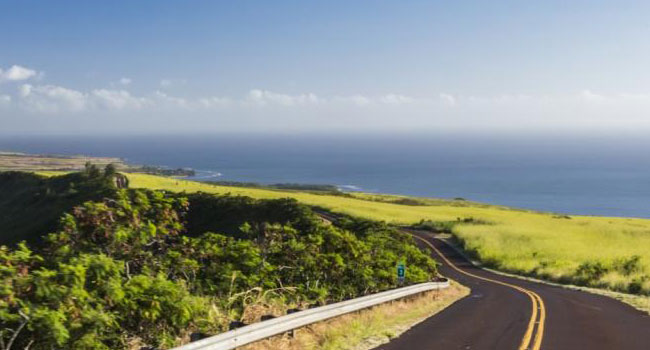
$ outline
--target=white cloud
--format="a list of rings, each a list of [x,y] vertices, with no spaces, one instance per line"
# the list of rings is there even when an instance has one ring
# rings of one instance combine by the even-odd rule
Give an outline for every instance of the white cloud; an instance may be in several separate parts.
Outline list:
[[[230,98],[224,97],[218,97],[212,96],[214,97],[199,98],[198,103],[201,107],[205,108],[209,108],[222,107],[230,106],[234,103],[233,102]]]
[[[308,106],[319,106],[319,108],[344,108],[348,106],[392,105],[397,106],[414,103],[417,99],[399,94],[389,94],[376,97],[370,97],[361,95],[339,96],[324,98],[311,93],[293,94],[279,93],[267,90],[257,89],[250,90],[248,94],[240,98],[232,98],[224,96],[211,96],[196,98],[187,98],[174,96],[162,91],[155,91],[152,95],[135,96],[125,89],[97,89],[85,92],[54,85],[38,85],[24,84],[18,87],[18,96],[23,106],[32,111],[49,112],[95,110],[139,110],[143,109],[168,110],[178,109],[193,110],[218,109],[226,107],[267,106],[272,106],[288,108],[296,108]]]
[[[150,101],[158,108],[183,108],[185,109],[193,107],[191,102],[184,98],[172,96],[160,91],[156,91],[153,95],[153,101]]]
[[[306,94],[292,95],[276,93],[270,91],[257,89],[249,90],[248,100],[256,104],[263,105],[272,105],[291,106],[312,104],[316,104],[320,101],[318,97],[311,93]]]
[[[109,84],[110,87],[114,87],[123,88],[130,85],[133,81],[131,78],[127,77],[121,77],[119,80],[115,81],[111,81]]]
[[[411,97],[406,96],[397,94],[389,94],[380,98],[380,102],[387,104],[396,105],[409,104],[415,102],[415,99]]]
[[[34,77],[38,74],[35,70],[24,67],[17,65],[12,65],[9,69],[5,70],[0,69],[0,82],[5,81],[20,81],[27,80]]]
[[[650,130],[650,94],[638,93],[603,94],[587,90],[561,95],[541,95],[507,94],[488,96],[467,96],[442,93],[415,98],[407,95],[394,93],[373,95],[349,95],[319,96],[312,93],[302,93],[290,94],[261,89],[253,89],[242,96],[234,97],[222,96],[182,97],[170,94],[165,90],[143,95],[135,95],[126,88],[78,90],[55,85],[32,84],[20,84],[12,94],[0,94],[0,105],[3,109],[14,108],[32,113],[46,113],[64,116],[77,112],[78,117],[111,114],[111,118],[128,121],[135,116],[151,121],[159,119],[164,124],[181,115],[188,118],[196,118],[206,125],[228,117],[232,125],[238,125],[242,128],[249,122],[270,126],[262,120],[273,120],[276,125],[290,125],[297,128],[309,128],[328,118],[340,118],[337,125],[349,125],[351,129],[371,123],[375,128],[462,128],[469,125],[478,129],[487,128],[528,128],[553,127],[574,128],[589,125],[602,128],[617,127],[644,127]]]
[[[91,110],[109,110],[140,109],[144,107],[148,104],[148,100],[144,98],[133,97],[128,91],[122,90],[97,89],[87,93],[59,86],[51,85],[41,85],[33,86],[29,84],[24,84],[19,87],[18,95],[20,98],[21,106],[30,111],[47,113],[70,112],[79,112]]]
[[[391,93],[386,95],[374,96],[370,96],[358,94],[345,96],[338,96],[331,98],[322,99],[332,104],[343,105],[348,105],[360,107],[365,107],[385,105],[402,106],[416,103],[417,102],[426,102],[426,99],[416,99],[416,98],[400,94]]]
[[[369,98],[365,96],[359,95],[352,95],[354,96],[341,97],[334,99],[345,103],[352,103],[353,105],[360,106],[367,106],[371,104],[372,100]]]
[[[33,85],[27,84],[23,84],[18,88],[19,94],[22,97],[26,97],[31,94],[32,86]]]
[[[159,81],[159,87],[163,89],[167,89],[168,88],[181,86],[187,84],[187,80],[185,79],[174,79],[164,78]]]
[[[75,90],[53,85],[49,85],[33,86],[28,84],[24,84],[19,88],[19,92],[25,107],[30,110],[49,113],[64,111],[80,111],[86,108],[87,100],[87,96],[83,93]]]
[[[149,101],[144,98],[133,97],[128,91],[122,90],[117,90],[99,89],[97,90],[93,90],[87,98],[89,107],[110,110],[135,109],[140,109],[147,105]]]
[[[439,96],[440,99],[447,105],[452,106],[456,105],[456,99],[453,95],[445,93],[441,93]]]

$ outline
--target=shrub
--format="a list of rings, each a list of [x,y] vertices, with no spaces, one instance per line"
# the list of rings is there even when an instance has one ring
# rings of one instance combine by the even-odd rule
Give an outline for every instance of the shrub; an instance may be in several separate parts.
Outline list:
[[[599,261],[594,262],[586,262],[581,264],[576,270],[575,277],[578,283],[586,285],[593,285],[605,275],[610,269],[606,265]]]
[[[149,345],[166,348],[174,345],[183,333],[194,330],[220,331],[228,321],[251,317],[260,302],[286,308],[299,304],[337,301],[396,287],[395,265],[399,262],[407,263],[406,283],[424,282],[437,273],[432,258],[417,248],[410,236],[402,234],[381,223],[350,219],[338,226],[324,224],[306,207],[292,200],[259,201],[237,197],[200,196],[192,202],[182,197],[152,191],[115,189],[113,198],[83,203],[62,217],[60,229],[44,238],[45,245],[33,251],[24,243],[13,249],[0,245],[0,337],[5,345],[16,334],[15,348],[125,349],[130,340],[137,339]],[[199,224],[217,231],[227,230],[226,234],[209,232],[186,234],[186,219],[200,219]],[[193,203],[199,206],[191,215],[186,215]]]
[[[630,293],[635,294],[639,294],[642,292],[643,286],[643,280],[638,279],[634,279],[628,286],[627,291]]]
[[[626,276],[629,276],[633,274],[638,273],[643,271],[643,267],[641,263],[641,256],[635,255],[628,258],[624,258],[616,260],[614,264],[614,268]]]
[[[420,222],[412,226],[415,229],[422,230],[426,230],[434,232],[443,233],[452,233],[453,228],[456,224],[456,222],[444,221],[420,220]]]

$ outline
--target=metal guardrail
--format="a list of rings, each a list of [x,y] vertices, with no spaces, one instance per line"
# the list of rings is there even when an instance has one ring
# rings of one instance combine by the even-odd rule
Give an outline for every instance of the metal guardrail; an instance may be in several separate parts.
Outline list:
[[[325,320],[362,309],[423,292],[441,289],[449,287],[449,281],[423,283],[370,295],[345,301],[294,313],[249,325],[214,336],[193,342],[172,350],[229,350],[276,335],[314,323]]]

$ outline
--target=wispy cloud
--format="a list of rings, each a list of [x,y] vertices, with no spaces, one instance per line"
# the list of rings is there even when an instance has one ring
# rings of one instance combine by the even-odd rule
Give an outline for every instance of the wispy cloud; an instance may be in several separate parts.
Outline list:
[[[39,85],[35,86],[28,84],[24,84],[19,87],[19,98],[18,102],[22,108],[34,112],[52,113],[65,112],[81,112],[91,110],[113,110],[140,109],[152,103],[146,98],[133,97],[128,91],[122,90],[96,89],[89,92],[84,92],[59,86],[51,85]]]
[[[512,93],[484,96],[443,93],[413,96],[404,93],[319,95],[311,92],[280,92],[268,89],[254,88],[238,96],[215,95],[199,96],[181,96],[158,86],[149,93],[135,93],[130,90],[132,80],[125,77],[113,83],[110,88],[78,89],[60,85],[39,83],[37,70],[14,66],[0,72],[3,81],[19,82],[0,86],[0,106],[4,112],[8,110],[23,119],[55,116],[100,123],[101,117],[110,114],[110,120],[133,121],[138,118],[149,121],[160,120],[162,125],[179,119],[196,118],[204,125],[219,124],[216,120],[227,120],[231,128],[248,128],[249,124],[282,126],[287,125],[298,128],[320,127],[325,119],[332,125],[345,125],[354,128],[366,128],[370,125],[385,130],[396,128],[480,128],[538,128],[542,127],[581,128],[585,126],[605,128],[621,127],[650,129],[650,93],[602,93],[587,89],[571,93],[552,95],[536,95]],[[171,86],[171,81],[162,85]]]
[[[380,100],[383,103],[393,105],[398,105],[409,104],[415,102],[415,98],[407,96],[398,94],[388,94],[380,98]]]
[[[269,105],[292,106],[313,104],[317,104],[322,101],[313,93],[292,95],[272,92],[267,90],[253,89],[248,93],[247,101],[260,105]]]
[[[199,98],[198,101],[199,105],[203,108],[209,109],[216,108],[221,108],[231,106],[235,103],[231,98],[214,96],[210,97]]]
[[[22,107],[31,111],[50,112],[59,112],[66,111],[75,112],[99,109],[103,110],[152,109],[184,109],[195,110],[231,107],[248,108],[257,106],[262,107],[294,108],[312,106],[327,108],[328,106],[345,107],[363,107],[384,105],[399,106],[425,101],[399,94],[390,94],[375,96],[356,95],[323,97],[312,93],[302,93],[296,94],[280,93],[262,89],[252,89],[244,96],[237,98],[226,96],[209,96],[190,98],[180,97],[158,90],[148,95],[136,96],[124,88],[112,89],[96,89],[88,91],[82,91],[55,85],[41,85],[23,84],[18,87],[17,100]]]
[[[29,84],[25,84],[19,87],[19,95],[21,98],[21,105],[29,110],[34,111],[49,113],[64,111],[80,111],[85,109],[86,103],[86,96],[81,92],[59,86],[47,85],[33,86]]]
[[[121,110],[127,109],[136,110],[146,107],[150,104],[149,100],[145,98],[132,96],[128,91],[120,90],[98,89],[85,96],[86,100],[86,106],[92,109]]]
[[[15,98],[5,94],[4,103],[15,102],[32,111],[53,112],[67,111],[74,112],[89,110],[130,110],[153,109],[157,110],[172,109],[198,110],[228,108],[270,107],[285,108],[298,108],[302,107],[329,108],[359,107],[363,108],[383,106],[394,108],[418,108],[424,110],[435,110],[473,108],[499,109],[526,108],[543,105],[559,107],[571,105],[588,107],[598,105],[605,105],[611,108],[621,108],[645,105],[650,108],[650,94],[621,94],[607,95],[585,90],[573,95],[555,96],[535,96],[519,94],[507,94],[491,96],[466,96],[441,93],[432,97],[414,97],[402,94],[391,93],[383,95],[360,95],[320,96],[313,93],[299,93],[295,94],[283,93],[262,89],[252,89],[245,95],[240,97],[220,96],[180,97],[158,90],[148,95],[136,96],[124,88],[110,89],[95,89],[88,91],[82,91],[55,85],[43,85],[21,84]]]

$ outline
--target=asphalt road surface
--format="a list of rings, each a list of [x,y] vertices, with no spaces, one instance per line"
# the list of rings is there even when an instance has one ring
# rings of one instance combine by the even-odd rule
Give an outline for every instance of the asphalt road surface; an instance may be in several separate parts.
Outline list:
[[[390,342],[377,348],[382,350],[453,349],[476,350],[486,349],[577,350],[650,350],[650,317],[626,304],[607,297],[498,275],[473,266],[454,250],[430,234],[420,233],[419,243],[431,250],[435,258],[442,263],[440,273],[472,289],[471,295],[460,300],[441,312],[417,325]]]

